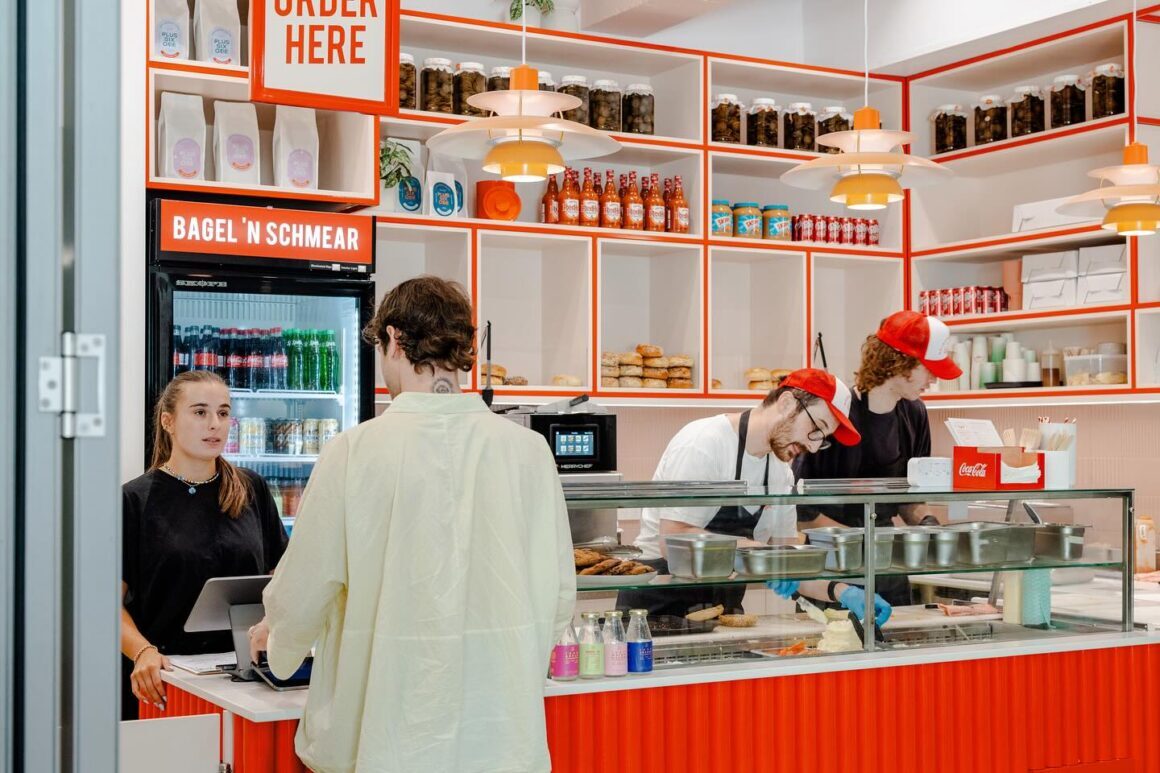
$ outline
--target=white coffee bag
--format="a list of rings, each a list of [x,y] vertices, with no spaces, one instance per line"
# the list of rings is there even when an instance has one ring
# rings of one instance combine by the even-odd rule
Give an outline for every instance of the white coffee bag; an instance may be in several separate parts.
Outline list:
[[[250,103],[214,101],[215,117],[213,139],[214,156],[218,181],[256,185],[261,183],[261,162],[257,116],[255,106]]]
[[[241,28],[238,8],[236,0],[196,0],[193,27],[197,60],[224,65],[241,65]]]
[[[277,187],[317,190],[318,186],[318,162],[319,140],[315,113],[314,109],[277,105],[273,141],[274,182]]]
[[[161,97],[161,106],[158,124],[157,156],[158,174],[162,177],[186,180],[204,180],[206,127],[203,99],[196,95],[162,92]]]
[[[186,0],[155,0],[153,19],[154,30],[153,45],[153,56],[165,59],[189,59],[189,41],[190,25],[189,10]]]

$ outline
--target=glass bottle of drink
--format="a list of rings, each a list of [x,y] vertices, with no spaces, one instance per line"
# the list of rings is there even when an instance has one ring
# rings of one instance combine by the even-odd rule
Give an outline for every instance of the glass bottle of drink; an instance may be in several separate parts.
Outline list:
[[[600,225],[604,228],[614,228],[619,229],[621,226],[622,216],[620,199],[616,190],[613,171],[609,170],[606,177],[606,182],[600,204],[601,211],[600,218]]]
[[[322,391],[335,391],[333,387],[331,365],[331,360],[329,353],[331,331],[316,331],[316,334],[319,339],[319,366],[318,389]]]
[[[178,375],[182,372],[181,362],[182,336],[180,327],[175,325],[173,329],[171,342],[172,354],[171,378]]]
[[[225,378],[226,368],[226,354],[222,329],[215,327],[213,329],[213,337],[215,344],[215,353],[214,372],[220,377]]]
[[[635,609],[630,611],[630,620],[627,632],[627,642],[628,662],[627,669],[629,673],[645,673],[653,671],[653,644],[650,630],[647,621],[648,609]]]
[[[296,391],[304,389],[303,382],[304,360],[304,349],[300,331],[295,329],[288,329],[284,335],[286,345],[288,361],[287,374],[287,389]]]
[[[571,169],[566,169],[563,187],[559,195],[559,223],[565,225],[578,225],[580,217],[580,193],[573,180]]]
[[[245,329],[242,336],[245,379],[249,389],[255,390],[259,388],[258,372],[260,364],[260,354],[257,349],[256,335],[257,331],[253,329]]]
[[[603,195],[603,191],[602,178],[599,172],[597,171],[593,173],[593,185],[598,201]]]
[[[270,332],[271,359],[270,363],[270,381],[269,388],[273,390],[287,390],[287,373],[288,361],[283,333],[281,328],[273,328]]]
[[[304,333],[305,339],[303,389],[310,391],[320,391],[321,361],[321,343],[319,339],[319,330],[308,330]]]
[[[272,376],[273,362],[272,329],[264,329],[260,331],[260,349],[262,360],[261,369],[260,369],[262,388],[267,389],[274,389]]]
[[[599,623],[599,615],[595,612],[586,612],[581,615],[582,627],[579,639],[579,677],[585,679],[601,678],[604,674],[605,661],[603,638]]]
[[[550,664],[550,677],[557,681],[571,681],[576,679],[579,674],[579,645],[573,625],[569,621],[559,641],[554,647]]]
[[[681,176],[677,175],[675,178],[673,191],[669,206],[672,214],[671,221],[671,231],[675,233],[688,234],[690,227],[690,211],[683,187]]]
[[[648,195],[645,199],[646,213],[646,230],[653,232],[664,232],[666,223],[666,211],[657,173],[651,176],[651,184]]]
[[[554,224],[559,223],[560,218],[559,201],[559,190],[557,186],[555,175],[551,175],[548,179],[546,192],[541,202],[541,222],[549,224]]]
[[[643,230],[645,217],[644,201],[638,190],[636,180],[636,172],[630,172],[628,186],[622,202],[623,227],[628,230]]]
[[[672,189],[672,178],[664,178],[663,185],[663,201],[665,209],[665,232],[672,232],[672,215],[671,202],[673,190]]]
[[[598,227],[600,220],[600,202],[593,185],[592,169],[586,168],[584,172],[584,181],[580,196],[580,216],[579,225],[589,227]]]
[[[650,188],[651,179],[648,173],[646,173],[641,175],[640,182],[640,193],[642,198],[646,204],[646,208],[651,195],[651,186]],[[647,208],[646,210],[646,219],[647,217]]]
[[[619,179],[618,196],[622,201],[627,193],[628,175],[626,174],[621,174]]]
[[[604,648],[604,675],[613,677],[627,675],[627,645],[622,620],[622,613],[619,609],[605,612],[605,621],[602,633]]]
[[[341,359],[338,348],[336,334],[334,330],[326,331],[325,349],[323,353],[328,362],[329,376],[329,386],[326,387],[328,391],[339,392],[342,386],[341,369]]]

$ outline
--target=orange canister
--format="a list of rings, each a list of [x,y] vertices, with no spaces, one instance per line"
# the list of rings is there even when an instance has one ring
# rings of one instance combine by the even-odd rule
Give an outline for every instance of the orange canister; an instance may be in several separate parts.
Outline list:
[[[514,183],[500,180],[485,180],[476,182],[476,218],[506,221],[515,221],[519,216],[521,209],[521,201],[516,191]]]

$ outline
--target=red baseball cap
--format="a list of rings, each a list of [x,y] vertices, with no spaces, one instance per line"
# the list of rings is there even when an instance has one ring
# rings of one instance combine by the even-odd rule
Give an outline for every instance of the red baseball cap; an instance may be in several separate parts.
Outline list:
[[[852,395],[850,389],[839,379],[824,370],[809,368],[794,371],[782,379],[779,386],[796,388],[821,398],[826,404],[837,422],[837,427],[833,434],[833,438],[843,445],[850,446],[857,445],[861,440],[861,435],[854,427],[849,418]]]
[[[917,358],[935,376],[942,379],[958,379],[962,374],[962,370],[949,355],[951,335],[949,328],[941,320],[913,311],[898,311],[884,320],[876,334],[880,341],[902,353]]]

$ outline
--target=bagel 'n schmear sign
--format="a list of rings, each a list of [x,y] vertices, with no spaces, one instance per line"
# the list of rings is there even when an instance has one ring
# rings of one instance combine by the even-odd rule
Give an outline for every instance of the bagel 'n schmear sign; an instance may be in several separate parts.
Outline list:
[[[398,83],[391,65],[397,57],[397,0],[250,0],[250,82],[251,100],[256,101],[381,115],[396,113]]]

